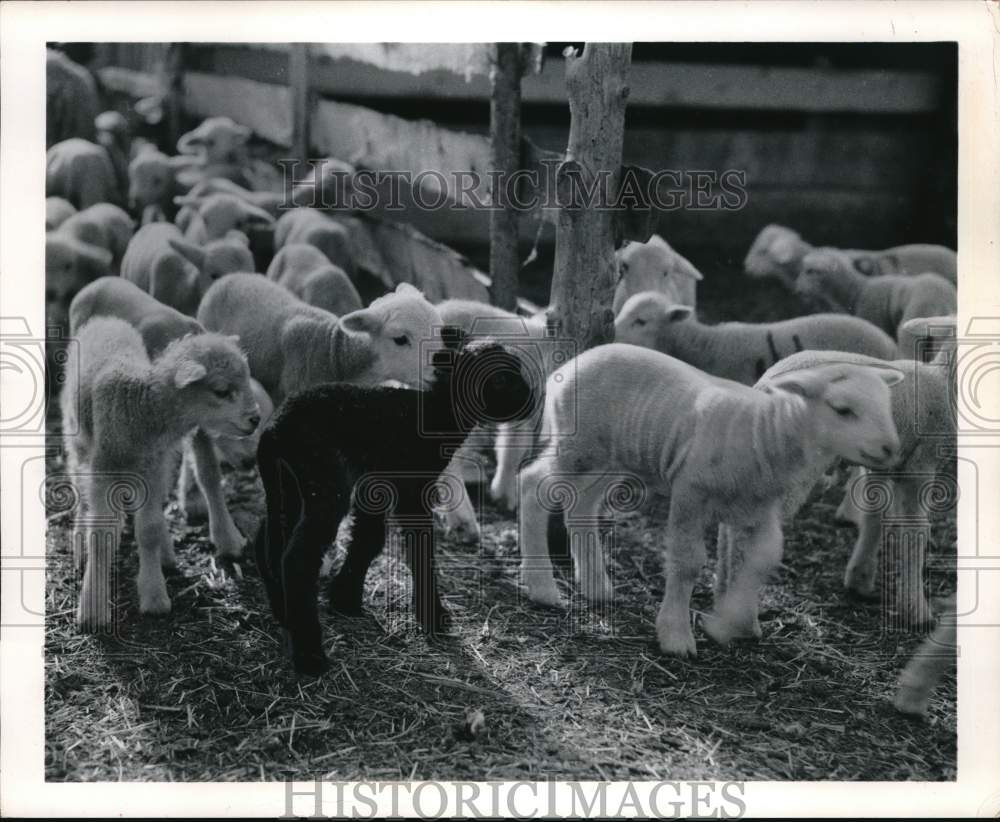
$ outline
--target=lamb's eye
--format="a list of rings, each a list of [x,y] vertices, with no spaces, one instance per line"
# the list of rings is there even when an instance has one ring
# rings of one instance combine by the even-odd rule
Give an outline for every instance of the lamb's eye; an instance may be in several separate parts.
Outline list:
[[[212,390],[214,395],[221,399],[228,399],[233,393],[231,389],[227,388],[217,388]]]
[[[409,345],[409,339],[406,335],[402,335],[393,338],[394,343],[398,346],[405,346]]]
[[[634,320],[634,325],[637,326],[641,327],[646,325],[646,320],[638,318]]]
[[[851,408],[847,407],[834,407],[835,412],[840,416],[844,418],[852,418],[856,416],[855,412]]]

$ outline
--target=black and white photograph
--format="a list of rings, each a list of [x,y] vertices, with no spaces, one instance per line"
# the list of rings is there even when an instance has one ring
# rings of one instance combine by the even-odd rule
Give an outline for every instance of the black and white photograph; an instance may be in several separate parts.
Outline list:
[[[501,20],[497,3],[477,7],[496,27],[467,25],[478,4],[344,4],[344,35],[336,27],[340,4],[93,4],[123,27],[104,36],[76,9],[60,23],[5,1],[2,363],[4,762],[29,769],[38,791],[8,794],[5,815],[270,813],[288,816],[724,816],[800,813],[991,815],[999,813],[996,518],[990,496],[1000,435],[997,137],[996,12],[979,3],[841,4],[846,18],[824,31],[832,3],[766,3],[713,30],[689,3],[613,7],[571,2]],[[31,756],[14,741],[12,667],[24,659],[18,695],[33,693]],[[40,77],[18,102],[12,60]],[[422,15],[458,14],[438,38]],[[197,786],[220,791],[198,809],[184,798]],[[133,782],[172,793],[113,793]],[[363,27],[400,9],[386,32]],[[816,799],[780,791],[814,782]]]

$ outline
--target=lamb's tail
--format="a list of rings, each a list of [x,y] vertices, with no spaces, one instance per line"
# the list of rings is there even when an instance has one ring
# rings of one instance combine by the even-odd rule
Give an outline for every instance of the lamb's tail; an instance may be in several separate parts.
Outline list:
[[[255,551],[258,570],[266,586],[274,615],[278,622],[284,624],[284,598],[281,577],[281,559],[292,532],[301,515],[303,504],[301,490],[293,471],[281,455],[280,447],[273,429],[266,429],[261,435],[257,452],[258,467],[265,493],[266,509],[255,539]]]

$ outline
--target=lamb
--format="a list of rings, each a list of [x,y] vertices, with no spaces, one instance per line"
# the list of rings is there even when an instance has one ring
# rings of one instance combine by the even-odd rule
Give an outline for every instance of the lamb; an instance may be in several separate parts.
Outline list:
[[[196,317],[209,330],[238,335],[250,361],[251,372],[277,404],[291,393],[317,383],[338,380],[373,384],[391,378],[410,384],[419,379],[421,362],[441,345],[439,312],[411,284],[400,284],[393,293],[375,300],[369,307],[340,317],[302,302],[288,290],[266,278],[232,275],[220,278],[206,293]]]
[[[643,346],[677,358],[715,376],[753,385],[769,367],[784,357],[801,350],[835,350],[850,351],[884,359],[895,359],[897,348],[895,342],[881,330],[865,320],[836,314],[818,314],[776,322],[755,324],[729,322],[711,326],[700,323],[694,316],[691,307],[673,305],[669,297],[657,292],[641,292],[628,299],[615,321],[615,341]]]
[[[63,198],[59,197],[47,197],[45,205],[46,216],[45,227],[46,231],[51,231],[57,228],[71,216],[78,211],[73,205]]]
[[[274,249],[279,250],[290,243],[301,243],[313,245],[325,254],[329,261],[338,266],[350,275],[355,274],[355,269],[350,232],[345,226],[326,217],[323,213],[311,208],[294,208],[281,215],[275,225]]]
[[[45,285],[46,321],[48,326],[65,326],[72,300],[82,288],[97,278],[110,273],[112,258],[108,250],[77,240],[73,236],[57,231],[46,233],[45,258]]]
[[[619,277],[612,305],[613,311],[617,315],[629,297],[637,293],[647,291],[658,291],[671,298],[672,303],[696,307],[696,283],[702,280],[702,275],[689,261],[674,250],[658,235],[654,234],[646,243],[630,242],[616,253]]]
[[[128,204],[130,209],[141,216],[141,225],[160,220],[173,220],[177,212],[177,207],[174,203],[174,198],[184,193],[183,188],[177,178],[177,173],[190,163],[190,157],[169,157],[155,148],[152,144],[146,144],[130,162],[128,170],[129,183],[128,194]]]
[[[138,591],[141,614],[167,614],[171,606],[162,570],[177,565],[163,509],[177,449],[184,436],[196,427],[223,434],[244,435],[251,433],[259,421],[257,406],[250,389],[247,363],[233,341],[216,334],[191,335],[171,344],[151,363],[139,332],[121,318],[101,317],[90,320],[78,333],[79,361],[71,357],[62,398],[63,431],[79,431],[66,442],[70,471],[82,477],[80,491],[86,516],[79,522],[73,543],[86,551],[86,564],[76,621],[82,631],[103,631],[111,625],[112,603],[109,598],[112,554],[95,528],[94,521],[119,521],[119,514],[111,508],[112,483],[124,473],[140,477],[145,497],[135,514],[135,533],[139,551]]]
[[[77,63],[61,52],[54,49],[46,49],[46,148],[69,138],[94,139],[94,121],[100,108],[97,89],[93,76],[85,67]]]
[[[181,136],[176,147],[180,154],[195,156],[202,165],[226,165],[237,166],[245,164],[248,159],[246,144],[251,134],[250,129],[236,123],[228,117],[212,117],[205,120],[195,129]]]
[[[115,317],[129,323],[141,334],[149,358],[155,360],[169,344],[188,335],[204,333],[205,329],[195,319],[161,303],[132,283],[120,277],[102,277],[80,291],[69,307],[70,336],[75,336],[94,317]],[[197,507],[203,518],[207,513],[210,539],[222,560],[234,560],[241,556],[245,540],[229,513],[218,477],[217,447],[232,465],[241,466],[246,462],[248,449],[255,455],[256,439],[254,435],[235,440],[229,437],[218,437],[213,440],[205,431],[197,430],[191,439],[191,447],[185,451],[179,487],[181,506],[189,518],[193,518]],[[262,418],[267,419],[273,410],[270,400],[257,383],[251,378],[251,388],[260,408]],[[195,493],[196,486],[191,486],[192,467],[204,490],[204,496]]]
[[[872,466],[850,488],[840,511],[851,508],[859,523],[859,535],[844,576],[845,589],[858,596],[868,598],[874,594],[884,516],[904,517],[916,528],[928,517],[920,500],[925,486],[935,483],[941,458],[938,453],[941,445],[955,444],[956,418],[954,394],[954,362],[945,362],[943,358],[931,363],[920,363],[908,358],[888,363],[851,353],[808,351],[792,355],[772,367],[757,384],[758,390],[769,390],[774,380],[785,379],[800,371],[842,363],[852,366],[889,366],[906,379],[890,391],[892,419],[899,438],[901,459],[892,466]],[[907,556],[900,556],[897,573],[901,581],[896,608],[903,622],[912,626],[926,625],[933,617],[924,593],[922,580],[923,552],[919,546]],[[782,510],[786,519],[794,515],[834,461],[828,454],[813,454],[799,466],[793,481],[788,484]],[[716,581],[717,591],[725,588],[742,551],[742,534],[724,523],[719,530],[720,569]],[[865,485],[873,481],[885,488],[891,503],[889,511],[856,509],[851,500],[866,498]],[[749,633],[760,636],[755,616],[748,625]]]
[[[307,303],[337,315],[347,314],[364,306],[352,281],[340,267],[335,265],[316,247],[302,243],[291,243],[283,246],[273,259],[266,276],[287,288],[294,294]]]
[[[161,302],[191,316],[195,315],[202,298],[212,283],[223,275],[235,272],[254,272],[254,263],[246,237],[238,232],[233,232],[224,238],[210,242],[202,248],[185,240],[177,227],[169,223],[152,223],[142,227],[135,235],[129,245],[121,265],[121,276],[134,283]]]
[[[178,214],[177,221],[183,228],[186,239],[195,243],[202,244],[222,238],[230,231],[236,230],[246,233],[251,227],[259,225],[271,226],[274,222],[273,217],[267,212],[233,194],[219,193],[203,197],[183,196],[174,198],[175,205],[188,207],[191,211],[184,215]]]
[[[73,138],[51,145],[46,154],[46,196],[63,197],[79,210],[102,202],[117,204],[121,202],[113,165],[105,149],[97,144],[78,138]]]
[[[188,192],[189,197],[203,198],[213,194],[231,194],[265,211],[273,217],[277,218],[286,204],[286,199],[283,194],[273,191],[255,191],[247,189],[223,177],[205,177],[196,183]]]
[[[98,203],[72,215],[62,222],[58,230],[62,233],[72,236],[78,240],[109,251],[111,255],[111,269],[114,274],[119,271],[124,254],[135,229],[134,221],[122,208],[109,203]]]
[[[856,270],[866,276],[917,274],[930,271],[938,274],[957,285],[957,256],[954,250],[944,246],[927,244],[909,244],[878,251],[844,250]],[[788,227],[772,224],[765,227],[755,239],[744,261],[744,270],[751,278],[774,277],[793,288],[803,257],[814,248],[797,233]]]
[[[807,303],[826,310],[852,314],[872,323],[898,340],[900,327],[908,320],[922,317],[955,314],[957,310],[957,294],[955,286],[937,274],[927,272],[910,276],[886,275],[870,279],[855,270],[846,254],[836,249],[824,248],[811,251],[802,260],[800,272],[795,282],[795,290]],[[902,352],[907,357],[913,352]]]
[[[274,615],[290,640],[293,665],[299,673],[318,674],[327,668],[316,604],[316,584],[323,551],[335,537],[340,520],[351,510],[353,521],[345,562],[330,584],[328,594],[330,609],[351,614],[361,612],[365,577],[371,563],[383,549],[387,525],[402,525],[405,557],[413,576],[413,607],[420,625],[430,635],[446,628],[448,615],[438,596],[433,559],[433,529],[429,509],[435,480],[447,463],[449,450],[460,446],[474,425],[491,420],[508,420],[530,407],[531,390],[515,355],[497,342],[473,341],[459,351],[438,351],[433,355],[434,383],[427,392],[407,388],[324,383],[288,397],[261,435],[258,457],[268,508],[256,539],[257,563],[267,589]],[[385,494],[392,498],[384,507],[374,498]]]
[[[736,580],[719,600],[708,632],[721,643],[745,620],[766,573],[778,563],[782,553],[781,502],[806,455],[840,456],[876,467],[893,463],[900,446],[889,412],[889,386],[903,377],[898,371],[843,365],[803,370],[772,381],[767,392],[711,376],[657,351],[617,343],[591,348],[557,370],[547,382],[543,430],[549,441],[541,456],[520,474],[522,574],[531,600],[544,605],[562,605],[545,546],[547,517],[539,484],[552,474],[571,484],[577,496],[573,516],[600,518],[606,505],[604,483],[593,479],[607,470],[631,472],[653,492],[670,496],[665,545],[666,590],[655,625],[661,651],[683,657],[697,654],[688,609],[694,583],[707,557],[702,539],[706,520],[716,515],[742,529],[750,545]],[[580,546],[601,544],[596,532],[573,544],[576,573],[585,594],[598,602],[613,595],[600,551],[584,551]]]

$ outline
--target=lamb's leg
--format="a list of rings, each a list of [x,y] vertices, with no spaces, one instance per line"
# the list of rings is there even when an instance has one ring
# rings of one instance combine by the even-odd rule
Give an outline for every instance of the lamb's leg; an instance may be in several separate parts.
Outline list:
[[[921,716],[926,714],[931,693],[954,658],[949,649],[953,650],[957,643],[956,624],[953,617],[945,617],[934,631],[919,647],[900,676],[894,703],[896,710],[903,713]]]
[[[163,511],[165,495],[160,482],[151,480],[147,500],[135,515],[135,535],[139,553],[139,571],[137,579],[140,613],[147,615],[164,615],[170,613],[171,605],[161,565],[163,555],[167,551],[172,557],[171,535]]]
[[[835,513],[835,522],[853,524],[859,527],[865,514],[857,505],[855,501],[856,496],[864,497],[864,483],[866,482],[867,472],[859,466],[853,466],[849,473],[844,497]]]
[[[160,553],[159,557],[160,567],[169,574],[177,571],[177,561],[172,538],[168,530],[167,537],[160,542]],[[169,488],[173,473],[173,466],[177,457],[171,454],[163,463],[161,474],[161,487],[165,489]],[[162,512],[163,507],[161,503],[159,510]]]
[[[202,523],[208,516],[208,506],[204,495],[198,485],[194,462],[194,457],[190,444],[186,443],[184,447],[179,473],[177,488],[178,505],[188,523]]]
[[[542,480],[556,469],[556,461],[553,455],[545,454],[522,471],[519,478],[520,510],[519,535],[522,579],[530,599],[537,604],[563,608],[565,604],[556,584],[547,548],[548,513],[539,495],[539,487]]]
[[[758,604],[759,592],[771,572],[780,562],[783,549],[783,537],[781,525],[780,506],[776,505],[764,515],[761,521],[750,527],[736,529],[734,534],[735,546],[731,581],[724,596],[716,602],[714,614],[704,620],[703,629],[718,643],[724,645],[736,636],[760,638],[761,632],[758,617]]]
[[[929,518],[920,500],[921,487],[928,476],[899,478],[894,481],[894,493],[891,513],[901,520],[901,533],[896,557],[897,609],[905,624],[914,629],[927,625],[933,621],[933,612],[925,595],[923,574],[930,528]]]
[[[503,423],[498,426],[495,448],[497,469],[490,487],[491,498],[504,509],[514,511],[517,506],[517,476],[521,466],[530,453],[530,447],[522,442],[533,429],[533,422],[528,420],[515,423]]]
[[[440,599],[434,557],[434,537],[432,516],[423,507],[423,493],[418,483],[400,483],[398,501],[392,524],[403,544],[403,555],[411,571],[412,583],[413,607],[416,619],[426,633],[431,635],[446,630],[450,621],[447,611]]]
[[[336,576],[331,579],[328,586],[328,596],[329,606],[332,611],[348,614],[359,614],[363,612],[363,596],[365,579],[370,565],[383,550],[386,534],[385,515],[359,512],[355,509],[346,546],[346,557]]]
[[[589,487],[583,487],[577,482],[578,499],[568,515],[571,547],[575,568],[575,578],[584,595],[593,602],[602,603],[609,602],[613,595],[613,588],[607,573],[602,533],[610,523],[606,514],[604,496],[605,489],[601,482],[595,482]]]
[[[449,506],[442,511],[441,516],[447,532],[464,532],[474,539],[478,539],[480,535],[480,528],[474,507],[469,498],[463,477],[463,462],[455,455],[441,474],[440,481],[447,484],[451,488],[450,496],[458,501],[454,504]]]
[[[719,601],[726,593],[733,581],[733,566],[735,559],[734,554],[737,549],[733,526],[720,522],[718,527],[717,538],[717,559],[713,593],[715,601]]]
[[[322,648],[322,634],[317,605],[317,584],[323,551],[335,537],[337,524],[329,515],[329,499],[318,499],[314,506],[307,503],[305,513],[295,527],[281,559],[280,572],[285,612],[285,622],[289,633],[293,665],[298,673],[320,675],[329,665]]]
[[[675,491],[671,502],[664,554],[665,588],[664,595],[656,620],[657,635],[660,649],[665,654],[683,657],[693,657],[697,655],[690,615],[690,602],[695,582],[707,558],[703,535],[703,520],[698,514],[700,504],[692,506],[690,498],[685,506],[681,504],[680,494]]]
[[[878,568],[879,553],[881,548],[883,512],[879,510],[860,511],[858,537],[845,571],[844,580],[845,589],[851,594],[866,599],[872,598],[875,594],[875,584]]]
[[[209,536],[220,557],[236,561],[242,558],[245,539],[236,526],[227,508],[222,487],[222,477],[213,443],[208,434],[199,429],[192,438],[191,445],[195,460],[196,477],[207,501],[209,516]]]
[[[90,476],[81,478],[81,497],[84,502],[84,509],[78,516],[74,540],[85,559],[85,565],[76,617],[78,629],[85,633],[105,631],[112,625],[114,591],[112,571],[115,563],[117,547],[121,532],[121,518],[112,508],[110,496],[111,484],[106,475],[96,468],[92,468]]]

